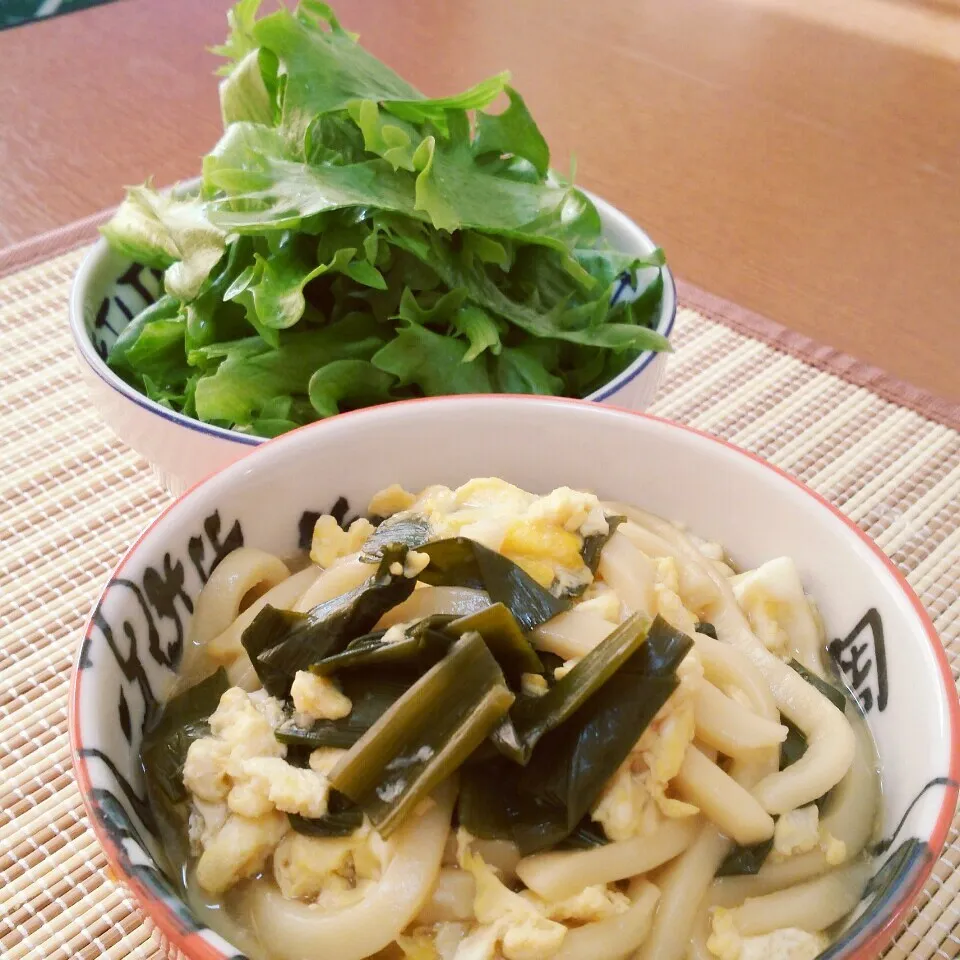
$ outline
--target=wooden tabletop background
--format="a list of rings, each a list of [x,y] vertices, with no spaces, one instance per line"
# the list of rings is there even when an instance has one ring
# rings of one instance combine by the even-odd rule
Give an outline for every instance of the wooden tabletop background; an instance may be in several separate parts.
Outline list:
[[[960,0],[638,0],[339,0],[339,17],[375,53],[431,96],[451,93],[508,67],[552,145],[554,165],[564,170],[575,154],[579,181],[630,213],[664,248],[677,276],[946,397],[960,398]],[[160,186],[199,173],[199,159],[216,141],[220,126],[213,57],[204,48],[223,40],[228,0],[126,0],[0,33],[0,247],[37,235],[119,202],[122,185],[153,177]]]

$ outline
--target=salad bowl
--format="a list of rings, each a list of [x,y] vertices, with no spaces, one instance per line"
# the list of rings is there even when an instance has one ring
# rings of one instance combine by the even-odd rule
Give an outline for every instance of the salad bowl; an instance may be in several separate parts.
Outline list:
[[[159,297],[162,291],[162,272],[134,263],[110,248],[105,239],[100,239],[86,256],[74,280],[70,300],[70,327],[81,369],[94,404],[114,433],[150,463],[162,485],[177,494],[202,478],[234,461],[264,442],[264,438],[208,424],[175,411],[143,395],[114,372],[105,361],[109,351],[131,319]],[[669,358],[665,352],[644,351],[620,374],[587,396],[587,400],[638,410],[645,410],[653,400]],[[655,251],[656,244],[635,222],[603,199],[590,196],[600,213],[606,238],[614,247],[640,257]],[[668,339],[672,333],[677,309],[676,286],[668,266],[662,269],[663,289],[655,330]],[[616,300],[628,300],[637,293],[625,280],[613,295]]]

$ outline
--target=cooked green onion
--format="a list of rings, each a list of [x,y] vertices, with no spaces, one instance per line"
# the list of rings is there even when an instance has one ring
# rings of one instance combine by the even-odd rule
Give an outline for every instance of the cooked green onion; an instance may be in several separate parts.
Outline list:
[[[728,854],[716,872],[715,877],[750,875],[755,875],[763,865],[773,847],[774,837],[760,843],[748,846],[735,846]]]
[[[607,515],[606,519],[608,523],[608,532],[604,534],[594,534],[584,538],[581,554],[585,565],[595,574],[598,568],[603,548],[616,531],[617,527],[626,521],[627,517],[620,515]]]
[[[315,837],[339,837],[352,835],[363,823],[363,811],[346,797],[335,790],[330,790],[327,813],[321,818],[308,818],[295,814],[288,814],[290,825],[295,832]]]
[[[343,692],[352,702],[352,710],[347,716],[337,720],[320,720],[307,727],[297,725],[292,718],[284,722],[275,733],[276,738],[282,743],[315,749],[321,747],[351,748],[416,680],[416,676],[402,671],[366,670],[345,673],[340,681]]]
[[[392,563],[403,563],[408,549],[403,544],[385,547],[383,558],[375,575],[367,582],[343,595],[319,604],[306,613],[279,611],[267,604],[244,631],[241,640],[264,687],[273,696],[286,697],[296,673],[344,649],[350,640],[369,631],[386,611],[403,601],[413,592],[416,580],[390,573]]]
[[[649,618],[641,614],[634,614],[624,621],[541,697],[521,699],[510,713],[527,760],[540,738],[560,725],[584,704],[634,653],[646,640],[651,623]]]
[[[506,686],[502,672],[478,633],[467,633],[454,644],[448,654],[391,706],[331,772],[331,784],[361,807],[382,835],[388,836],[435,786],[452,775],[497,725],[515,699]]]
[[[441,660],[453,643],[453,637],[439,629],[450,623],[454,618],[447,615],[434,615],[424,618],[406,628],[402,640],[384,641],[385,631],[377,631],[351,641],[343,652],[326,658],[311,667],[312,672],[323,675],[375,666],[395,665],[425,671]]]
[[[543,673],[544,669],[542,662],[530,642],[524,635],[516,619],[503,603],[495,603],[480,611],[455,620],[446,627],[448,632],[458,636],[470,631],[479,632],[507,678],[513,683],[518,684],[523,673]]]
[[[436,586],[454,586],[485,590],[494,603],[503,603],[525,632],[552,618],[567,609],[572,601],[568,596],[557,597],[540,585],[521,568],[506,557],[468,538],[457,537],[428,543],[417,549],[430,556],[430,563],[420,575],[420,581]]]

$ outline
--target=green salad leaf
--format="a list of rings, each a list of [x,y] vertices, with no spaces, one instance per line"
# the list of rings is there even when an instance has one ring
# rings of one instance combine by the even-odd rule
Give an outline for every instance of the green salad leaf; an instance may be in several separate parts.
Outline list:
[[[274,105],[273,100],[264,80],[259,50],[255,48],[249,51],[236,65],[229,75],[220,84],[220,94],[221,114],[224,125],[240,121],[249,121],[268,124],[272,122],[274,114]]]
[[[451,321],[453,330],[467,339],[469,347],[463,358],[462,363],[472,362],[486,350],[495,355],[500,355],[502,348],[500,337],[500,328],[492,317],[481,308],[471,305],[466,305],[458,310]]]
[[[199,379],[196,395],[198,416],[205,421],[251,422],[262,411],[264,404],[279,397],[308,394],[310,381],[316,371],[333,362],[348,359],[370,359],[383,344],[382,333],[376,321],[367,315],[353,314],[339,321],[320,328],[293,331],[283,334],[276,349],[272,349],[258,337],[221,345],[223,359],[212,373]]]
[[[253,38],[253,32],[256,22],[256,17],[262,0],[239,0],[227,14],[229,33],[225,43],[211,48],[211,52],[235,62],[223,66],[217,71],[220,75],[230,76],[247,54],[257,48],[257,44]]]
[[[509,86],[504,89],[511,105],[502,113],[496,116],[480,111],[477,116],[477,130],[473,145],[473,152],[479,156],[490,154],[496,157],[508,155],[525,159],[530,162],[540,176],[546,176],[549,169],[549,147],[518,92]]]
[[[461,340],[445,336],[412,322],[400,327],[396,336],[379,350],[371,360],[375,367],[395,377],[401,385],[416,384],[428,395],[492,392],[490,375],[484,363],[470,364],[465,361],[470,348]]]
[[[664,294],[662,252],[640,257],[610,247],[591,199],[550,168],[550,148],[522,97],[502,72],[458,93],[430,99],[363,48],[324,2],[310,0],[260,16],[260,0],[240,0],[228,14],[229,36],[214,52],[225,58],[219,92],[224,134],[203,160],[201,188],[167,195],[146,184],[134,187],[102,233],[116,252],[164,274],[164,295],[129,321],[107,361],[132,386],[175,411],[242,432],[271,436],[349,408],[420,396],[499,392],[586,396],[623,370],[641,351],[670,349],[654,328]],[[635,289],[635,299],[623,295],[625,280]]]
[[[177,198],[169,194],[157,192],[148,184],[128,189],[127,197],[114,216],[101,230],[113,247],[138,262],[159,268],[166,267],[165,284],[167,293],[182,301],[189,301],[195,298],[225,250],[225,233],[209,221],[205,202],[197,197]]]
[[[374,366],[370,361],[359,359],[345,359],[331,362],[320,368],[313,374],[308,385],[308,391],[311,404],[321,417],[332,416],[339,412],[343,403],[348,400],[355,406],[391,400],[391,390],[395,382],[392,376]]]

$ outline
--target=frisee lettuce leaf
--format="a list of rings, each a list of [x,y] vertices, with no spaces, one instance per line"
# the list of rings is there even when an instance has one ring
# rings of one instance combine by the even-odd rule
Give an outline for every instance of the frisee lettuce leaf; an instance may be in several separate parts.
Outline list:
[[[549,148],[524,100],[502,72],[458,94],[428,98],[363,48],[321,0],[259,16],[260,0],[240,0],[229,13],[220,88],[224,135],[203,160],[201,189],[167,195],[146,184],[133,188],[103,233],[112,247],[133,261],[164,271],[164,295],[131,320],[108,357],[111,367],[138,390],[173,410],[243,432],[269,437],[344,409],[415,396],[499,391],[585,396],[618,373],[642,351],[670,349],[653,327],[663,298],[663,253],[642,257],[609,248],[594,203],[551,168]],[[626,278],[637,292],[635,304],[621,293]]]
[[[549,169],[549,148],[546,141],[529,112],[524,101],[517,91],[508,86],[505,90],[510,106],[502,113],[494,115],[484,112],[477,113],[477,128],[473,146],[474,153],[479,156],[489,154],[499,157],[506,154],[529,161],[540,176],[546,176]]]
[[[380,349],[372,358],[373,366],[396,377],[401,385],[417,384],[426,395],[442,395],[493,392],[493,384],[484,363],[464,363],[468,348],[462,340],[445,336],[412,322],[407,322],[399,330],[394,338]]]
[[[396,381],[392,375],[379,369],[370,361],[359,359],[345,359],[328,363],[317,370],[309,380],[308,391],[311,404],[321,417],[332,416],[340,412],[346,400],[354,406],[368,405],[372,403],[386,402],[392,399],[391,390]]]
[[[165,269],[166,292],[184,302],[195,298],[225,250],[225,233],[208,220],[206,205],[199,197],[177,198],[170,194],[157,192],[148,183],[128,190],[127,197],[111,220],[101,230],[112,246],[138,263]]]

